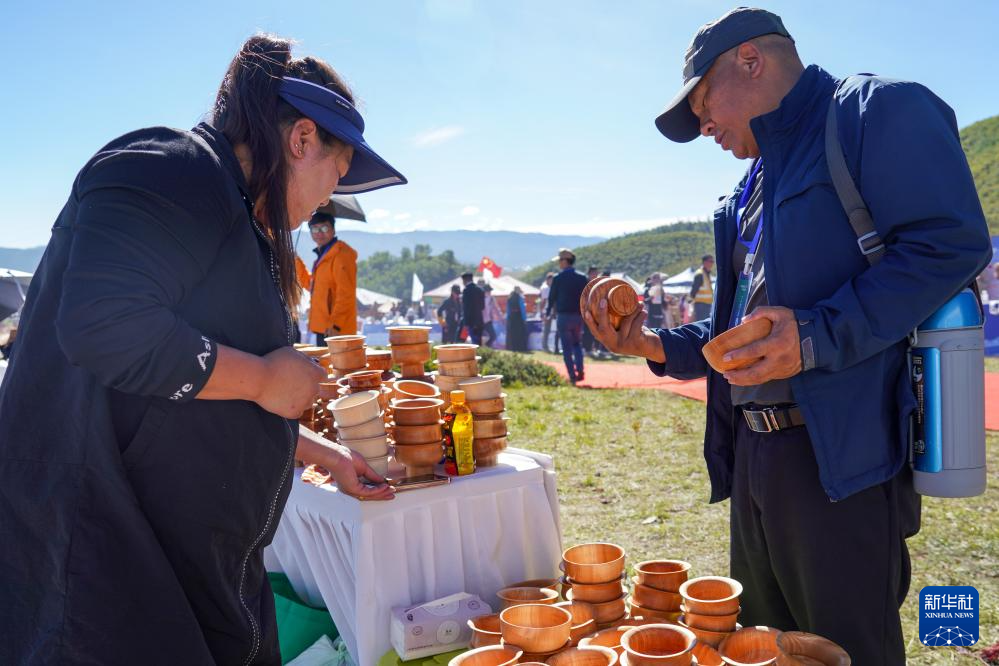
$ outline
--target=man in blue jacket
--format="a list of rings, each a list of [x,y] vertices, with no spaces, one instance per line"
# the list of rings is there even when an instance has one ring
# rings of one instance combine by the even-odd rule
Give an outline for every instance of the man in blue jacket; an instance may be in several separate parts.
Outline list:
[[[991,258],[990,238],[951,108],[920,84],[864,75],[839,81],[815,65],[804,68],[780,17],[759,9],[740,8],[701,28],[686,51],[682,90],[655,123],[670,140],[686,143],[703,134],[740,159],[752,159],[745,177],[714,213],[717,266],[716,296],[711,318],[668,330],[643,329],[641,310],[613,330],[606,319],[606,303],[588,323],[607,348],[646,357],[653,373],[686,379],[708,375],[708,404],[704,451],[712,486],[711,502],[731,498],[731,574],[745,585],[740,623],[816,632],[844,645],[857,665],[905,663],[899,608],[908,590],[910,569],[904,538],[918,530],[918,506],[906,460],[909,416],[915,404],[906,369],[906,334],[974,279]],[[880,262],[870,267],[832,186],[824,148],[825,115],[834,97],[845,163],[867,204],[885,248]],[[743,308],[749,319],[768,318],[773,326],[769,337],[731,353],[731,357],[761,359],[743,370],[719,374],[708,368],[701,351],[705,342],[742,320]],[[741,274],[744,296],[736,298]]]
[[[553,311],[557,314],[557,322],[558,334],[561,341],[563,357],[569,380],[573,385],[584,379],[582,336],[583,322],[580,310],[580,297],[588,281],[587,277],[575,271],[576,255],[570,250],[562,247],[557,256],[560,272],[554,277],[549,294],[547,313],[550,318]]]

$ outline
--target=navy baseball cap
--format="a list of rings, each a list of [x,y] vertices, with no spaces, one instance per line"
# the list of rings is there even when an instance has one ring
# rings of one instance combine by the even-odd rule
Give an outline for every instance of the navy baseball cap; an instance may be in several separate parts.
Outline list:
[[[279,90],[279,96],[321,127],[355,149],[347,175],[339,181],[335,193],[357,194],[393,185],[408,183],[407,179],[374,151],[363,138],[364,120],[351,102],[331,89],[305,80],[291,77],[284,77]]]
[[[676,142],[683,143],[691,141],[700,135],[700,123],[687,102],[688,96],[720,55],[754,38],[769,34],[777,34],[793,40],[785,28],[780,17],[763,9],[739,7],[730,11],[718,19],[702,26],[695,35],[685,53],[683,69],[683,84],[679,92],[656,119],[656,126],[665,137]]]

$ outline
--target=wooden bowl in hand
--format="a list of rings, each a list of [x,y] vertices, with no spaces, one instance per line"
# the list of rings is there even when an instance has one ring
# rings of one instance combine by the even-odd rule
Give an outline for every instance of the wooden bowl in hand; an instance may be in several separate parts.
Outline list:
[[[726,362],[722,359],[726,353],[746,346],[770,335],[772,323],[769,319],[759,318],[739,325],[722,333],[704,345],[702,352],[709,365],[719,373],[740,369],[748,366],[758,361],[761,357]]]

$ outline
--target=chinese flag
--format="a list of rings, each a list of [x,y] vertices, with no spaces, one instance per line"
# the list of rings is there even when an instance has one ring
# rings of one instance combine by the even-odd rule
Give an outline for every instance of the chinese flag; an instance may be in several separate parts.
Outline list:
[[[487,257],[483,257],[477,269],[480,272],[484,272],[488,271],[495,277],[500,277],[503,268]]]

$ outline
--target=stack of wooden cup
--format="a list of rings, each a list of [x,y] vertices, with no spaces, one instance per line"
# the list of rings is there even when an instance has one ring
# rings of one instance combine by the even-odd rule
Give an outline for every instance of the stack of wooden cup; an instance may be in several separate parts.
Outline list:
[[[458,388],[461,381],[478,376],[478,362],[479,358],[476,354],[478,347],[473,344],[458,343],[436,346],[437,359],[436,363],[438,368],[434,376],[434,382],[441,390],[446,409],[450,403],[450,393]]]
[[[502,375],[490,375],[461,379],[457,387],[465,392],[466,402],[473,414],[473,449],[476,466],[486,467],[496,465],[499,455],[507,446],[508,429],[507,425],[509,420],[505,415],[505,402],[506,394],[502,392]]]
[[[367,369],[350,373],[338,380],[338,397],[342,397],[367,390],[379,391],[379,404],[384,422],[388,424],[391,420],[391,406],[392,388],[385,386],[381,378],[383,373],[378,370]]]
[[[629,613],[632,618],[656,619],[675,623],[681,614],[681,604],[682,598],[679,592],[681,585],[687,581],[690,564],[679,560],[653,560],[640,563],[636,566],[636,575],[632,580],[634,585],[632,595],[628,600]]]
[[[424,364],[430,360],[432,355],[429,340],[430,328],[421,326],[397,326],[388,328],[390,347],[393,361],[400,366],[402,378],[423,378],[425,374]]]
[[[695,634],[698,640],[716,648],[727,636],[741,628],[737,623],[737,618],[740,611],[740,596],[743,590],[741,583],[731,578],[711,576],[689,579],[680,586],[679,591],[683,601],[681,606],[682,614],[679,619],[679,624],[688,628]]]
[[[365,337],[361,335],[343,335],[325,338],[329,352],[330,364],[333,379],[340,379],[350,373],[365,369],[367,362],[365,348]]]
[[[363,455],[375,471],[383,475],[388,474],[388,450],[389,442],[379,400],[380,392],[376,390],[361,390],[340,398],[330,404],[339,441],[343,445]]]
[[[367,366],[368,370],[378,370],[381,374],[381,388],[383,395],[384,420],[388,425],[392,420],[392,408],[390,402],[395,381],[399,376],[391,370],[393,363],[390,350],[379,350],[368,348],[366,350]]]
[[[608,543],[590,543],[571,547],[563,553],[563,561],[561,567],[565,574],[563,581],[563,589],[569,588],[565,595],[569,601],[581,601],[592,605],[594,619],[598,628],[611,627],[626,616],[626,595],[623,584],[625,561],[625,551],[619,546]]]
[[[443,454],[443,438],[441,412],[443,403],[439,397],[439,391],[433,384],[403,379],[396,382],[394,387],[395,397],[392,401],[394,420],[389,426],[395,441],[395,460],[405,466],[409,476],[431,473],[434,465],[441,461]]]

